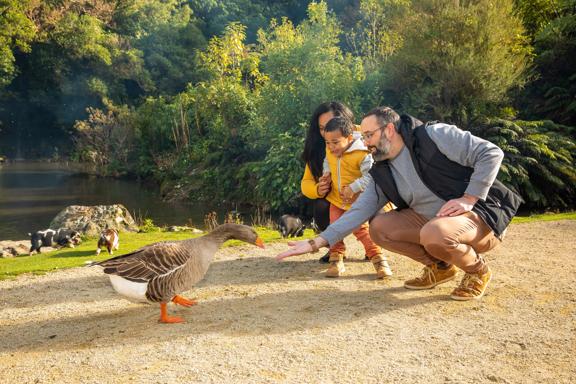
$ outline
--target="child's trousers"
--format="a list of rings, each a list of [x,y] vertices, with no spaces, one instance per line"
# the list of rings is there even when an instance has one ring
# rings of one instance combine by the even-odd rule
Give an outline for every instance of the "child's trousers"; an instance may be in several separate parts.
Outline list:
[[[364,223],[353,232],[355,236],[363,245],[365,249],[366,255],[370,259],[374,256],[382,254],[381,248],[373,242],[370,236],[368,223]],[[340,208],[333,204],[330,204],[330,223],[334,222],[344,214],[346,210]],[[330,249],[330,254],[337,253],[345,255],[346,247],[343,240],[334,244]]]

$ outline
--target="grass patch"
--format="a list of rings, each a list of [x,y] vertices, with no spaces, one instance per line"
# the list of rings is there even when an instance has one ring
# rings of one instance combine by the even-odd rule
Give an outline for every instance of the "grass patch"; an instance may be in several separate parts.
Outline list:
[[[22,256],[11,258],[0,259],[0,280],[11,278],[23,273],[43,274],[47,272],[62,269],[83,266],[88,261],[100,261],[110,258],[105,249],[97,258],[96,253],[97,238],[87,238],[78,246],[74,248],[63,248],[57,251],[29,256]],[[201,236],[201,234],[193,234],[189,232],[161,232],[135,233],[127,232],[121,233],[120,248],[114,256],[126,254],[146,245],[161,241],[182,240]],[[288,242],[282,239],[278,231],[261,227],[256,228],[256,230],[265,243],[272,242]],[[247,244],[237,240],[226,241],[224,247]],[[313,231],[308,229],[301,239],[314,237]]]
[[[576,220],[576,212],[568,212],[564,213],[549,213],[539,214],[523,217],[518,216],[513,218],[512,223],[515,224],[532,222],[539,221],[547,221],[570,220]]]
[[[45,254],[38,254],[30,256],[21,256],[13,258],[0,259],[0,280],[11,278],[23,273],[41,274],[60,269],[83,266],[88,261],[101,261],[109,258],[108,252],[104,251],[97,258],[95,254],[97,238],[84,239],[82,244],[73,249],[67,248]],[[128,253],[146,245],[161,241],[181,240],[201,236],[187,232],[161,232],[135,233],[121,233],[121,248],[115,255],[120,255]],[[526,217],[515,217],[511,223],[517,224],[541,221],[576,220],[576,212],[568,212],[559,214],[549,213],[533,215]],[[278,231],[262,227],[255,227],[256,230],[265,243],[276,242],[287,242],[289,239],[282,239]],[[241,245],[246,243],[236,240],[225,242],[224,247]],[[297,239],[306,239],[314,237],[314,231],[306,229],[303,237]]]

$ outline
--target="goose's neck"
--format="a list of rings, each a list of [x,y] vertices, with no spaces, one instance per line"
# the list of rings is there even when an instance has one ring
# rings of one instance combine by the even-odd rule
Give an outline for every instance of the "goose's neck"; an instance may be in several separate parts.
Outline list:
[[[216,244],[218,247],[231,238],[233,236],[228,232],[223,231],[216,229],[206,235],[205,238]]]

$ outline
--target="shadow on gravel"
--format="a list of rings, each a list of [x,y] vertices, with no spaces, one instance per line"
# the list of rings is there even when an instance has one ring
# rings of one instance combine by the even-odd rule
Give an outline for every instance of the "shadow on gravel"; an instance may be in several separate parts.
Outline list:
[[[41,351],[49,349],[60,350],[90,348],[102,345],[154,343],[168,338],[211,333],[220,333],[231,336],[273,334],[283,334],[310,328],[324,327],[356,321],[383,313],[391,313],[398,310],[446,299],[446,295],[432,295],[428,293],[416,297],[401,293],[396,288],[384,288],[370,291],[353,292],[330,289],[301,290],[266,294],[239,298],[227,298],[202,302],[192,308],[169,306],[170,313],[185,318],[187,322],[182,324],[161,324],[157,322],[159,315],[159,305],[133,304],[126,302],[126,308],[93,315],[69,316],[58,320],[38,321],[31,319],[20,324],[0,329],[0,351]],[[299,321],[290,323],[286,317],[287,312]]]
[[[325,281],[324,272],[327,264],[321,264],[316,261],[294,261],[278,263],[271,257],[256,257],[242,259],[219,261],[213,262],[204,280],[198,283],[196,287],[238,286],[248,284],[257,284],[284,281]],[[88,303],[118,297],[111,287],[108,277],[103,273],[93,276],[74,277],[57,281],[51,280],[33,280],[17,287],[3,289],[0,293],[1,302],[10,307],[18,308],[33,307],[38,303],[45,305],[64,303],[70,301]],[[366,270],[371,273],[343,276],[339,280],[374,280],[370,265],[366,262]],[[101,267],[84,267],[91,268],[95,271],[101,271]],[[62,289],[69,291],[65,294],[57,294]],[[75,292],[78,294],[71,298],[68,292]],[[25,296],[30,299],[21,300],[20,296]],[[28,295],[22,295],[25,290]]]

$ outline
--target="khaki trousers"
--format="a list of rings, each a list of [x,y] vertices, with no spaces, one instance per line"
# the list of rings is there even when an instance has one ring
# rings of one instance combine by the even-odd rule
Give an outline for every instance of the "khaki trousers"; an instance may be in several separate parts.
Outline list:
[[[484,261],[479,254],[487,252],[501,242],[475,212],[467,212],[461,215],[453,217],[436,217],[430,220],[410,209],[404,209],[400,211],[393,211],[377,214],[370,223],[370,235],[373,241],[387,250],[407,256],[427,266],[443,261],[452,264],[468,273],[476,273],[484,268]]]

